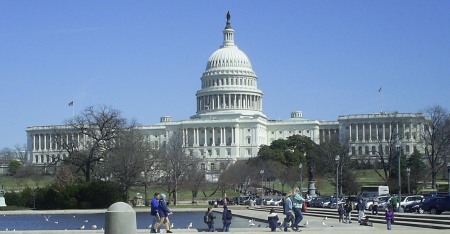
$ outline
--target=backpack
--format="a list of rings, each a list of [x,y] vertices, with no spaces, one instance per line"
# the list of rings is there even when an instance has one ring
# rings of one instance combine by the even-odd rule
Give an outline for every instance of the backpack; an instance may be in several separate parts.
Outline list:
[[[209,214],[207,211],[204,216],[204,221],[205,223],[209,223],[210,219],[209,221]]]
[[[303,205],[301,209],[302,212],[306,212],[308,207],[307,206],[306,202],[304,203],[303,204]]]
[[[232,218],[232,214],[231,210],[227,210],[226,217],[227,220],[231,220]]]

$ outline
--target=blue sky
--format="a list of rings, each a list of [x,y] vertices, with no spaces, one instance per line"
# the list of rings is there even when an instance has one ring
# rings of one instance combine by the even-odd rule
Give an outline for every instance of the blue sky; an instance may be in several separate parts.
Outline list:
[[[67,104],[73,100],[75,115],[89,105],[108,105],[122,111],[123,116],[147,125],[157,123],[160,116],[171,115],[175,121],[186,119],[195,113],[195,93],[200,87],[200,79],[208,58],[222,43],[222,31],[225,26],[227,10],[231,11],[231,23],[235,31],[235,43],[249,56],[259,80],[259,88],[264,92],[263,103],[264,113],[271,119],[287,119],[291,111],[302,110],[306,119],[336,120],[339,115],[372,113],[381,111],[419,112],[427,107],[437,105],[450,109],[450,1],[240,1],[209,0],[179,1],[46,1],[0,0],[0,149],[26,143],[26,127],[59,124],[72,117],[72,109]]]

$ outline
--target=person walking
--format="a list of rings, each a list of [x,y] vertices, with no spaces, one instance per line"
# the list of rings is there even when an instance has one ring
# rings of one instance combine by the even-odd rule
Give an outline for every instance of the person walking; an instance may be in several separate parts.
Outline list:
[[[284,231],[287,232],[288,232],[289,223],[291,223],[291,228],[292,228],[294,221],[294,216],[292,202],[291,198],[291,194],[289,194],[284,198],[283,205],[283,211],[285,215],[285,218],[283,223]]]
[[[158,211],[160,218],[159,222],[155,224],[155,228],[159,234],[160,230],[160,226],[164,224],[166,231],[166,233],[172,233],[172,231],[170,229],[170,222],[168,216],[172,214],[172,213],[168,207],[167,206],[165,199],[166,199],[166,195],[165,194],[161,194],[160,197]]]
[[[374,197],[373,200],[372,211],[372,215],[378,215],[378,209],[379,201],[378,197]]]
[[[338,217],[339,223],[343,222],[344,220],[344,215],[345,211],[343,206],[344,205],[340,204],[338,206]]]
[[[398,212],[398,198],[395,196],[393,196],[390,201],[391,204],[394,212]]]
[[[353,205],[352,204],[353,202],[348,199],[345,204],[344,207],[345,213],[345,217],[346,223],[352,223],[351,218],[351,213],[353,209]]]
[[[223,207],[222,222],[223,220],[223,232],[229,232],[230,224],[231,226],[232,213],[230,209],[229,210],[227,204],[224,204]]]
[[[213,211],[212,207],[208,207],[208,209],[206,213],[205,214],[204,220],[205,222],[208,226],[208,231],[210,232],[214,232],[216,231],[214,225],[214,219],[216,218],[212,211]]]
[[[160,196],[160,194],[156,192],[153,197],[151,203],[151,214],[152,218],[151,233],[156,233],[155,225],[160,219],[158,212]]]
[[[292,228],[296,231],[299,231],[299,223],[302,221],[303,217],[301,210],[305,199],[301,196],[299,188],[297,188],[294,190],[293,203],[293,209],[295,217],[295,220]]]
[[[278,222],[279,218],[277,214],[275,212],[273,208],[272,207],[268,216],[268,219],[269,227],[271,230],[271,232],[275,232],[278,226]]]
[[[358,214],[358,223],[361,223],[364,215],[365,207],[365,203],[363,198],[362,195],[359,195],[357,198],[357,203],[356,207]]]
[[[392,224],[394,221],[394,214],[393,210],[392,205],[389,204],[386,212],[385,213],[385,219],[387,223],[387,230],[392,230]]]

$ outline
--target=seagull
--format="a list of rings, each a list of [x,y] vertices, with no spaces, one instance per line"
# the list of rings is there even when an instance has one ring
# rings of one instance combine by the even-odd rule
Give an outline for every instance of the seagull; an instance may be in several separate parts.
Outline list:
[[[252,221],[254,220],[249,220],[249,226],[255,226],[254,222]]]
[[[78,229],[84,230],[85,228],[85,226],[83,225]]]
[[[170,228],[173,229],[174,225],[174,223],[171,223],[171,224]]]
[[[307,222],[306,220],[305,226],[308,226],[309,224],[308,220]]]
[[[49,221],[49,219],[51,216],[52,215],[46,216],[44,214],[44,219],[47,221]]]
[[[148,229],[151,229],[152,228],[152,224],[151,223],[148,227]]]
[[[94,224],[90,227],[93,229],[97,229],[97,225]]]
[[[87,220],[83,221],[87,223],[89,221]]]
[[[191,221],[187,227],[187,229],[189,229],[193,227],[193,225]]]
[[[60,222],[56,221],[53,223],[57,224]]]
[[[329,226],[324,222],[322,222],[323,227],[324,226]]]
[[[327,220],[327,216],[326,218],[325,216],[323,220]]]

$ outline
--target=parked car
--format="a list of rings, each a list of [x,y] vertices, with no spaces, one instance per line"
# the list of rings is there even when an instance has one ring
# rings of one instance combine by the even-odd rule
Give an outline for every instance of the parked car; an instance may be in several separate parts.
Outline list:
[[[450,196],[445,196],[447,197],[428,197],[421,203],[417,206],[420,214],[422,209],[423,211],[424,212],[428,212],[432,214],[440,214],[445,211],[450,211]]]
[[[384,203],[388,201],[390,197],[388,194],[388,196],[384,195],[383,196],[379,196],[378,199],[378,204]],[[370,211],[372,210],[373,204],[373,199],[366,201],[366,205],[365,209],[369,210]]]
[[[414,202],[405,206],[404,207],[404,212],[409,213],[420,213],[419,207],[419,203],[420,205],[425,199],[424,197],[423,199],[414,201]],[[423,209],[422,212],[423,214]]]
[[[425,197],[421,195],[410,195],[412,196],[407,196],[402,199],[401,203],[401,207],[404,208],[409,205],[416,202],[417,201],[423,201],[421,200]]]

